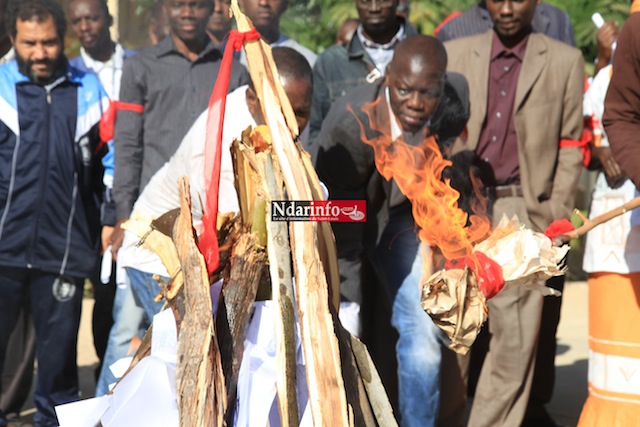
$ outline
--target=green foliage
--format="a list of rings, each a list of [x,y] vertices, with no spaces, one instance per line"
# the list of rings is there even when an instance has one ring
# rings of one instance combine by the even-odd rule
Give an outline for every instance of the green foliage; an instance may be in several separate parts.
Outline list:
[[[592,63],[595,59],[596,55],[596,28],[591,19],[592,14],[596,12],[600,13],[606,21],[616,21],[621,26],[628,16],[630,5],[630,1],[626,0],[548,0],[547,2],[567,11],[572,21],[577,46],[581,49],[585,57],[585,61]]]

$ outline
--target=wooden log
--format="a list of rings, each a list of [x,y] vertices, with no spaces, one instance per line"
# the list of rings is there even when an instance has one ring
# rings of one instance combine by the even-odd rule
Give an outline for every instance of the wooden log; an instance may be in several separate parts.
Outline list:
[[[178,406],[180,414],[180,425],[185,427],[202,426],[223,426],[227,399],[220,354],[214,334],[214,329],[208,277],[204,260],[195,243],[190,206],[190,196],[187,178],[181,178],[180,183],[180,199],[181,211],[173,230],[173,238],[179,257],[184,279],[184,303],[189,309],[185,311],[178,339],[178,364],[176,374],[176,383]]]
[[[353,423],[347,405],[339,352],[339,345],[329,307],[329,292],[325,272],[318,250],[318,232],[316,223],[295,221],[289,224],[296,291],[303,349],[307,366],[307,381],[309,388],[309,399],[315,425],[347,426]],[[273,134],[273,151],[282,172],[290,200],[312,200],[312,195],[306,173],[300,173],[300,156],[283,122],[282,114],[271,106],[275,105],[274,93],[266,83],[263,87],[262,102],[265,106],[267,122]]]
[[[277,374],[276,385],[282,427],[296,427],[299,423],[299,414],[297,401],[296,386],[297,381],[296,374],[295,317],[294,311],[295,299],[293,287],[288,229],[286,222],[271,221],[271,204],[267,206],[266,219],[268,226],[268,250],[270,274],[272,285],[272,297],[277,312],[275,318],[275,331],[277,346],[276,352]],[[272,162],[270,157],[265,157],[264,166],[264,174],[271,200],[277,200],[283,197],[281,187],[275,176]]]
[[[339,346],[329,308],[329,291],[323,266],[318,252],[317,227],[314,223],[291,222],[290,235],[302,344],[306,363],[310,405],[315,426],[345,426],[353,423],[347,405],[340,363]],[[281,171],[289,199],[294,200],[312,200],[312,195],[307,174],[300,172],[300,154],[293,141],[293,136],[299,133],[291,105],[280,83],[270,49],[262,40],[249,42],[245,46],[250,73],[260,100],[266,122],[271,132],[273,144],[274,165]],[[239,8],[237,0],[232,0],[231,7],[240,31],[249,31],[252,27],[249,21]]]
[[[340,306],[340,276],[339,272],[337,251],[335,239],[330,222],[320,222],[318,225],[318,232],[319,254],[325,270],[326,278],[329,285],[330,297],[331,302],[336,312],[339,312]],[[312,196],[314,200],[323,200],[324,198],[317,174],[313,165],[309,154],[301,146],[299,139],[296,139],[296,145],[300,153],[303,166],[309,182]]]
[[[252,233],[244,232],[239,238],[234,248],[230,263],[230,270],[228,278],[225,278],[222,290],[222,296],[216,317],[216,328],[222,361],[222,366],[226,383],[228,408],[225,418],[230,426],[233,422],[234,405],[239,371],[243,356],[244,344],[248,322],[266,261],[266,252],[258,247],[256,236]]]
[[[244,171],[242,176],[253,184],[242,183],[237,185],[238,188],[252,188],[252,198],[258,194],[267,202],[262,223],[267,223],[267,251],[269,259],[269,268],[272,286],[268,296],[273,300],[276,313],[274,320],[275,334],[277,346],[276,352],[277,376],[276,383],[281,424],[285,426],[297,426],[299,422],[296,388],[296,360],[294,298],[292,279],[290,249],[287,223],[281,222],[271,222],[270,200],[280,200],[284,197],[282,193],[283,182],[276,177],[268,148],[257,154],[253,139],[247,132],[243,132],[242,143],[235,141],[232,145],[232,156],[235,162],[234,169]],[[240,165],[241,160],[244,164]]]

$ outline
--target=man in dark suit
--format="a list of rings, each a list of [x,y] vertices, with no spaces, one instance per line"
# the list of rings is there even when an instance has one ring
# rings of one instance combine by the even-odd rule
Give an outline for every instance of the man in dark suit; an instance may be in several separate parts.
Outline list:
[[[384,78],[355,88],[331,107],[317,138],[318,150],[316,164],[319,177],[328,186],[330,199],[366,199],[368,219],[366,223],[333,223],[340,265],[342,296],[356,295],[362,287],[382,283],[393,307],[392,322],[399,334],[397,348],[400,422],[402,426],[433,426],[436,422],[439,402],[441,349],[439,331],[420,305],[420,277],[423,271],[423,251],[429,252],[429,247],[420,244],[410,202],[400,190],[395,180],[385,180],[376,166],[373,147],[363,141],[363,134],[369,141],[382,134],[395,144],[423,145],[429,131],[429,123],[443,97],[445,85],[446,55],[441,43],[433,37],[414,35],[398,43]],[[377,280],[362,282],[361,275],[363,265],[369,263]]]

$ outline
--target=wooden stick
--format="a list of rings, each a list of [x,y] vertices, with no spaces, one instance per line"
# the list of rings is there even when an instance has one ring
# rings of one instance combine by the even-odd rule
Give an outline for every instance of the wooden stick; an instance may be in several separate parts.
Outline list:
[[[595,227],[608,221],[629,211],[640,207],[640,197],[637,197],[618,207],[596,217],[592,219],[589,219],[583,216],[581,212],[576,209],[575,213],[579,215],[583,221],[583,225],[572,231],[564,234],[559,237],[564,244],[587,233]]]
[[[220,354],[215,336],[207,272],[204,260],[195,243],[192,222],[190,196],[188,179],[184,177],[180,180],[180,197],[181,211],[173,229],[173,239],[177,250],[184,279],[184,285],[181,290],[184,296],[184,303],[189,309],[185,311],[178,337],[178,363],[176,373],[176,388],[181,427],[203,426],[222,427],[227,404],[225,383]]]
[[[329,308],[329,292],[324,269],[318,251],[318,239],[317,224],[295,221],[290,223],[290,236],[303,351],[306,364],[310,406],[315,426],[349,426],[350,419],[342,375],[338,342]],[[293,141],[293,137],[298,131],[291,105],[278,79],[270,48],[261,40],[247,43],[245,47],[250,73],[272,136],[274,165],[282,172],[288,195],[291,200],[312,200],[312,195],[307,174],[300,171],[300,154]],[[250,22],[240,10],[237,0],[232,0],[231,8],[238,25],[239,31],[249,31],[252,27]]]
[[[291,250],[287,226],[286,222],[270,221],[271,211],[269,203],[266,214],[266,221],[268,225],[268,243],[267,247],[272,288],[272,296],[277,313],[274,324],[277,344],[276,353],[277,373],[276,382],[278,397],[278,402],[282,426],[294,427],[299,425],[299,415],[296,392],[296,376],[295,315],[294,310],[295,302],[291,266]],[[281,187],[274,173],[271,157],[266,157],[263,164],[265,179],[271,200],[283,198]]]

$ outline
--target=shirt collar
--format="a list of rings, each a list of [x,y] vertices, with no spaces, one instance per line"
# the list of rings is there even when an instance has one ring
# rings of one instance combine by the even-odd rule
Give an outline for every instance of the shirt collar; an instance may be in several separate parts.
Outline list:
[[[385,85],[385,102],[386,100],[389,116],[390,128],[390,132],[392,140],[395,140],[399,138],[403,135],[403,132],[399,122],[392,109],[390,100],[389,87]]]
[[[523,61],[526,50],[527,45],[529,38],[529,34],[521,41],[517,45],[510,49],[504,46],[504,45],[494,30],[493,37],[491,55],[491,62],[501,56],[506,56],[512,54],[521,62]]]
[[[176,53],[183,56],[178,50],[173,41],[171,35],[168,35],[155,46],[156,56],[159,58],[167,55],[172,53]],[[198,59],[202,58],[214,52],[218,55],[221,56],[220,52],[211,41],[208,36],[205,35],[207,40],[207,44],[202,51],[198,56]]]
[[[124,50],[119,43],[115,43],[115,47],[114,52],[109,60],[105,62],[103,62],[96,60],[89,55],[83,47],[81,47],[80,52],[81,57],[87,68],[96,71],[100,71],[104,67],[111,65],[114,69],[122,69],[124,60]]]
[[[281,33],[278,39],[274,42],[270,44],[273,47],[281,46],[281,45],[289,40],[289,37]]]
[[[360,41],[365,48],[373,48],[387,50],[392,50],[400,41],[404,39],[404,25],[400,25],[398,31],[391,40],[387,43],[383,44],[379,44],[367,38],[364,34],[362,24],[359,24],[357,28],[357,35]]]

